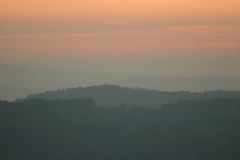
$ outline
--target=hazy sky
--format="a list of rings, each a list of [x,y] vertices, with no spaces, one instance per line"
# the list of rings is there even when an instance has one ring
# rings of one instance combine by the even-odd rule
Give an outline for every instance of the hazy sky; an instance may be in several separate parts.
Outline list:
[[[66,68],[70,68],[101,73],[171,75],[171,76],[234,75],[240,75],[240,0],[40,0],[0,0],[0,62],[34,66],[42,66]]]

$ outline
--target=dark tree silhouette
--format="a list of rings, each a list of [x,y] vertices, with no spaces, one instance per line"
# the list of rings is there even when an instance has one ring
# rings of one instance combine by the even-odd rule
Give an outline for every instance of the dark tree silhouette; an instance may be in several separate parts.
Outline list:
[[[157,160],[161,159],[168,160],[215,160],[238,159],[240,158],[239,148],[240,144],[240,99],[214,99],[194,101],[181,101],[175,104],[167,104],[159,109],[153,109],[144,107],[132,106],[122,106],[113,108],[109,108],[97,106],[92,99],[58,100],[52,100],[33,99],[20,102],[10,102],[0,101],[0,159],[5,160],[54,160],[52,159],[63,160],[67,159],[74,160],[123,160]]]

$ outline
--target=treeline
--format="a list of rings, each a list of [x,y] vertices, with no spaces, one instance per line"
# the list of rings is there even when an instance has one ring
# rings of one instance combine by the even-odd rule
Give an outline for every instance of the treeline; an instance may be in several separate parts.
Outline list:
[[[55,91],[50,91],[43,93],[36,94],[30,95],[25,99],[39,98],[52,100],[57,99],[69,99],[84,98],[88,97],[94,99],[98,105],[109,107],[114,107],[120,104],[129,105],[142,105],[153,108],[157,108],[164,104],[169,103],[175,103],[181,100],[197,100],[215,98],[240,98],[240,91],[216,91],[194,92],[185,91],[173,92],[168,92],[138,88],[131,88],[123,87],[112,85],[107,85],[83,87],[64,89]]]
[[[167,104],[158,109],[154,109],[136,106],[121,106],[112,108],[102,107],[95,104],[94,100],[89,98],[85,99],[59,100],[52,100],[32,99],[19,102],[12,102],[0,101],[0,159],[7,160],[67,160],[124,160],[213,160],[240,159],[240,154],[239,150],[240,142],[240,99],[232,98],[227,98],[192,101],[183,101],[173,104]]]

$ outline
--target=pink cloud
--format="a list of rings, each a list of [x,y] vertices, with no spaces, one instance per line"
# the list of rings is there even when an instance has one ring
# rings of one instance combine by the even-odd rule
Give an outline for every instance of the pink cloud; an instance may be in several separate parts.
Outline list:
[[[5,35],[0,36],[0,51],[5,52],[11,52],[20,51],[24,52],[33,51],[31,52],[39,51],[49,53],[82,53],[91,53],[95,54],[104,53],[119,53],[123,54],[142,53],[147,53],[154,51],[159,52],[169,50],[173,50],[177,52],[181,50],[188,50],[209,49],[222,50],[220,49],[240,51],[240,25],[194,25],[196,26],[178,27],[163,27],[152,30],[148,29],[142,30],[115,30],[107,32],[89,32],[67,33],[53,33],[37,34],[15,35]]]
[[[196,33],[213,32],[240,32],[240,25],[194,25],[192,26],[176,27],[169,27],[165,29],[169,32],[178,33]]]

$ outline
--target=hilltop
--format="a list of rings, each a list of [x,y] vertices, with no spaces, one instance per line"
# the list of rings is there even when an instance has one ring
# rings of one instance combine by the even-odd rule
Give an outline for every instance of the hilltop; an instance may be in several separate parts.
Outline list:
[[[153,108],[157,108],[167,103],[173,103],[177,102],[181,100],[197,100],[215,98],[240,98],[240,91],[214,91],[196,92],[182,91],[174,92],[170,92],[154,90],[139,88],[135,88],[121,87],[116,85],[112,85],[104,84],[104,85],[85,87],[70,88],[66,89],[52,91],[48,91],[43,93],[33,94],[26,97],[25,99],[33,99],[38,98],[51,100],[58,99],[66,99],[87,98],[91,98],[95,100],[98,105],[109,107],[112,107],[120,105],[140,105],[149,107]]]

